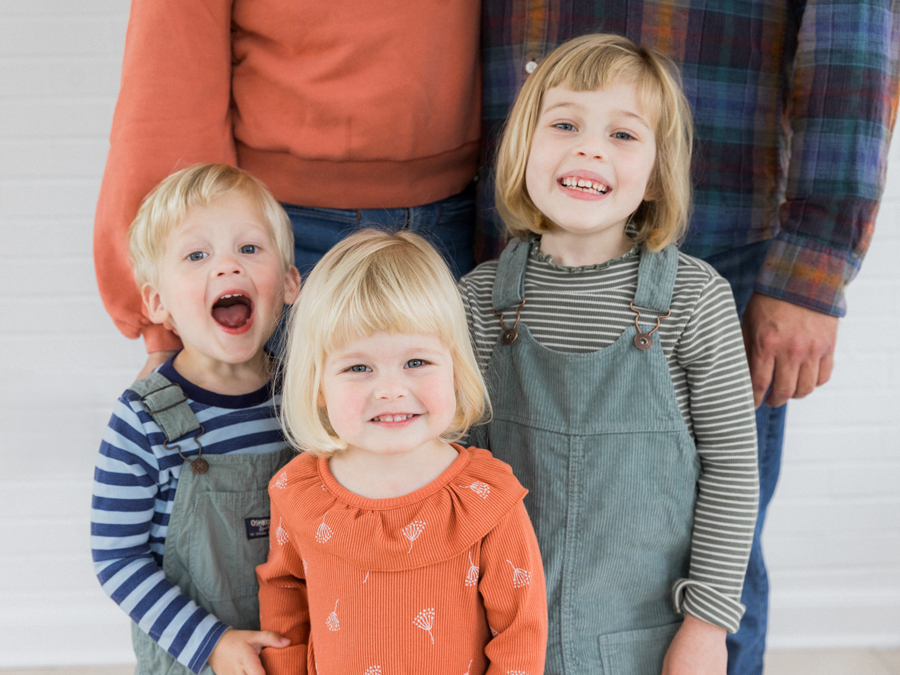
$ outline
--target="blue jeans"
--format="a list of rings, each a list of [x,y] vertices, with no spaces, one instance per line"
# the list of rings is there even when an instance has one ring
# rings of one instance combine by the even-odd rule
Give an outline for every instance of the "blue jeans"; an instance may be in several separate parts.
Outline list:
[[[475,182],[458,194],[426,205],[404,208],[349,210],[298,206],[282,203],[293,225],[295,241],[295,264],[304,278],[328,250],[348,235],[360,229],[371,227],[392,231],[407,229],[423,236],[441,253],[457,279],[474,268]]]
[[[727,637],[728,660],[728,675],[762,675],[768,612],[768,581],[760,540],[768,505],[775,489],[780,470],[786,409],[786,404],[774,409],[763,403],[756,413],[760,491],[758,516],[741,601],[747,607],[738,632]],[[742,317],[753,290],[754,281],[768,249],[768,241],[748,245],[709,257],[707,261],[731,284],[739,316]]]

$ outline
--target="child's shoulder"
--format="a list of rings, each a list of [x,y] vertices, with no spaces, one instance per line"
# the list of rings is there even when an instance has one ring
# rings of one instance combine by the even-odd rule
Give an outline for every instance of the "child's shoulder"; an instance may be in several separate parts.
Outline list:
[[[678,276],[688,276],[696,278],[699,280],[704,280],[708,283],[716,279],[721,277],[712,265],[701,259],[690,255],[678,248]]]
[[[717,272],[713,266],[703,260],[684,253],[679,248],[678,253],[678,266],[676,276],[674,294],[679,295],[687,294],[693,296],[697,296],[726,291],[730,294],[730,287],[727,281]]]
[[[319,478],[318,465],[318,458],[307,452],[301,452],[284,466],[281,471],[274,475],[269,483],[269,490],[271,494],[299,489],[305,489],[311,481]]]
[[[497,273],[498,265],[498,260],[491,260],[480,264],[460,279],[459,285],[461,290],[467,290],[487,286],[492,286]]]
[[[470,458],[454,483],[463,490],[470,490],[487,500],[487,494],[493,493],[515,501],[523,499],[527,491],[513,474],[510,465],[493,456],[491,452],[485,449],[470,446],[465,449]]]

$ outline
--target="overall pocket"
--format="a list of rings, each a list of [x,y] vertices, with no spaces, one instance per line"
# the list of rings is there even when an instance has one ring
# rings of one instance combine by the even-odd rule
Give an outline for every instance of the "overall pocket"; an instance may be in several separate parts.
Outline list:
[[[268,550],[268,521],[270,514],[270,504],[267,489],[247,492],[201,492],[195,496],[191,516],[189,570],[191,580],[203,597],[213,602],[257,595],[259,589],[254,567],[266,561]]]
[[[680,621],[675,623],[651,628],[602,635],[598,639],[603,675],[658,675],[662,672],[663,660],[670,644],[681,625]]]

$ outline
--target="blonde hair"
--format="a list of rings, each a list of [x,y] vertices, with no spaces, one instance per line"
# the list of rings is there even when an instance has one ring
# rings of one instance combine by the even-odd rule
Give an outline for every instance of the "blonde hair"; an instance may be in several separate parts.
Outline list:
[[[256,204],[268,225],[280,253],[285,273],[293,265],[294,251],[293,231],[288,216],[263,183],[247,172],[225,164],[197,164],[172,174],[159,183],[144,199],[129,229],[129,245],[128,254],[132,264],[136,284],[140,287],[147,283],[158,285],[160,267],[169,235],[183,223],[189,210],[196,206],[204,206],[229,193],[240,192]]]
[[[451,353],[457,406],[451,425],[440,437],[446,441],[459,440],[470,426],[484,418],[490,407],[486,388],[471,345],[464,309],[454,279],[440,255],[420,236],[404,230],[393,234],[367,228],[349,236],[330,250],[313,269],[292,311],[286,357],[283,370],[283,391],[281,418],[287,437],[294,446],[318,456],[329,456],[348,447],[333,431],[326,408],[319,406],[324,364],[328,353],[353,341],[380,332],[437,335]]]
[[[573,91],[595,91],[623,81],[635,84],[639,105],[655,121],[656,161],[648,183],[648,192],[653,199],[643,201],[631,218],[637,231],[636,242],[656,252],[684,235],[689,221],[691,196],[690,169],[693,130],[690,108],[682,89],[678,70],[672,61],[658,52],[637,46],[627,38],[609,34],[593,34],[572,39],[551,52],[528,78],[513,107],[504,131],[498,155],[495,190],[496,207],[511,235],[523,237],[530,232],[541,233],[549,231],[553,225],[536,207],[527,191],[525,177],[534,132],[540,113],[544,94],[553,87],[563,86]]]

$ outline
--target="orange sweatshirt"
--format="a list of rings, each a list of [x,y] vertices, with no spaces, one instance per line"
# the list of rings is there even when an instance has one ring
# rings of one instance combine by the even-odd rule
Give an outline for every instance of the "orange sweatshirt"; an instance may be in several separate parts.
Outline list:
[[[547,616],[544,577],[535,535],[522,501],[526,492],[505,464],[485,450],[455,446],[460,455],[438,479],[414,493],[391,499],[368,499],[345,490],[332,478],[327,461],[303,453],[272,479],[268,490],[272,500],[269,559],[258,568],[262,630],[276,630],[292,640],[288,649],[263,649],[262,658],[267,675],[423,675],[542,674],[547,640]]]
[[[480,113],[479,44],[480,0],[368,0],[314,0],[306,3],[289,0],[132,0],[121,82],[95,224],[95,264],[99,288],[108,312],[126,337],[144,336],[149,351],[178,348],[179,340],[160,326],[152,325],[144,314],[127,257],[127,230],[145,193],[169,173],[197,162],[226,162],[247,169],[268,185],[278,200],[299,205],[349,209],[417,206],[459,193],[475,175]]]

